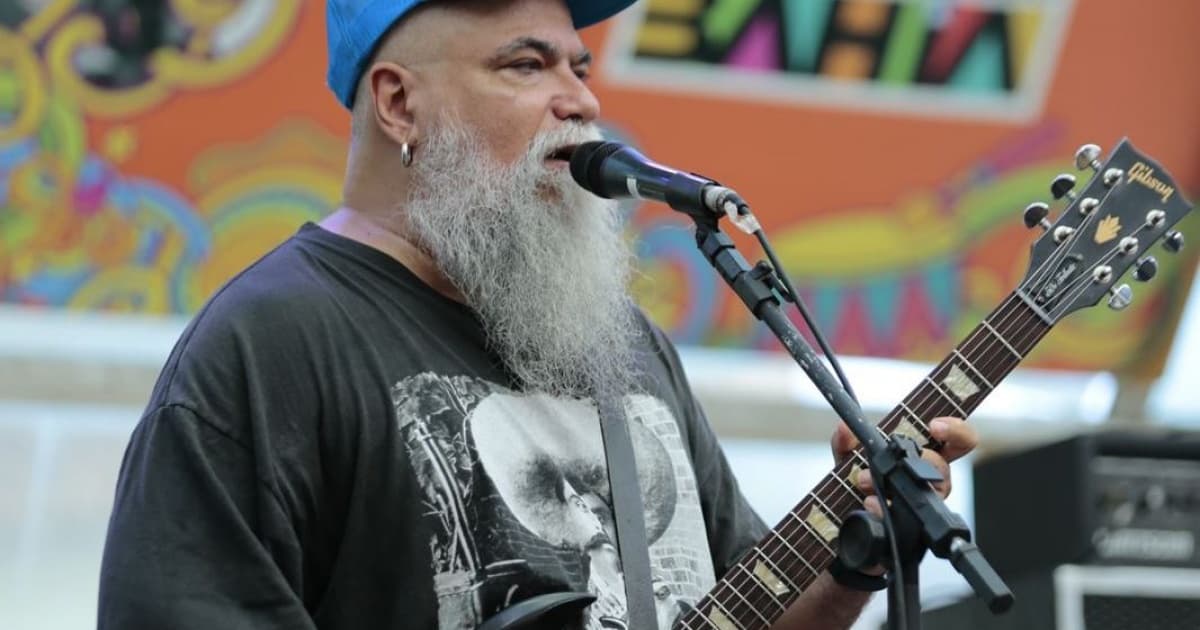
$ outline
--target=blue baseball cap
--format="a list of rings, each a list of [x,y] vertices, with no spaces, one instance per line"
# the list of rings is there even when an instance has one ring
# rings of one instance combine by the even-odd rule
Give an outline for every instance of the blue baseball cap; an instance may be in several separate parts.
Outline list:
[[[358,81],[379,40],[399,20],[424,0],[327,0],[327,32],[329,63],[327,81],[340,102],[348,109],[352,106]],[[602,21],[631,5],[636,0],[565,0],[575,27],[579,29]]]

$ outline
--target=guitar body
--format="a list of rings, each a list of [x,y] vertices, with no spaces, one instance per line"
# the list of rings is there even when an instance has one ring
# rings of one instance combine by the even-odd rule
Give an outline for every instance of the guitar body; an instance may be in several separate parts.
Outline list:
[[[517,603],[485,621],[477,630],[564,630],[581,626],[582,611],[596,600],[596,596],[590,593],[566,592],[540,595]]]

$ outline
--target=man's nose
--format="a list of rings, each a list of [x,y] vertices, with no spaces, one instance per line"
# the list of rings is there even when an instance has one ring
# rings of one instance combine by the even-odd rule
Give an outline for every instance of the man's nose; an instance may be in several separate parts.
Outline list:
[[[555,116],[561,120],[575,119],[584,122],[592,122],[598,118],[600,110],[600,106],[597,98],[584,81],[572,72],[564,89],[556,98],[552,106]]]

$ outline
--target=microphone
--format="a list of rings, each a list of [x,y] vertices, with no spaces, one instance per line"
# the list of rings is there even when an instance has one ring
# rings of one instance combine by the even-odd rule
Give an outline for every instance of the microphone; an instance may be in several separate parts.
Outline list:
[[[734,191],[709,179],[662,165],[652,161],[631,147],[617,142],[592,141],[581,144],[574,149],[570,159],[570,170],[573,178],[583,188],[603,198],[638,198],[664,202],[675,209],[700,219],[710,219],[715,215],[728,215],[733,219],[750,215],[748,204]]]

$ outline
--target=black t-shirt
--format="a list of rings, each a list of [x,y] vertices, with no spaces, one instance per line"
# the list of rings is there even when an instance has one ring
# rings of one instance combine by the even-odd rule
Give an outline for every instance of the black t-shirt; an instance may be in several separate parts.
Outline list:
[[[435,292],[383,253],[310,224],[223,287],[198,314],[174,348],[124,456],[104,553],[99,606],[100,628],[472,628],[508,604],[545,592],[590,590],[599,596],[586,625],[600,628],[602,616],[623,617],[625,603],[609,531],[607,470],[594,402],[520,391],[487,346],[475,312]],[[644,380],[622,400],[637,455],[661,626],[702,595],[767,530],[742,497],[710,427],[689,390],[674,350],[660,331],[638,316],[645,333],[638,355]]]

